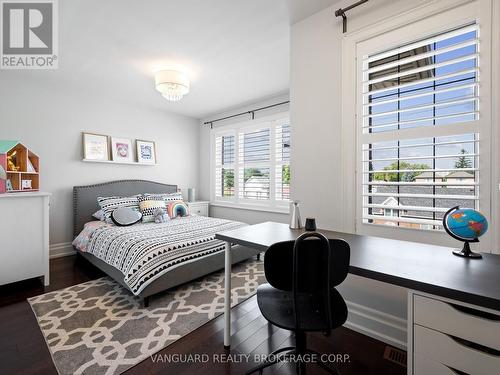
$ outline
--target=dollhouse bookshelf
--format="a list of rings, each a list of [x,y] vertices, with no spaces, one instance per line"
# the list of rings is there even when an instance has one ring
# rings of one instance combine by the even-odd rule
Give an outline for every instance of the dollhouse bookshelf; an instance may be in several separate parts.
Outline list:
[[[40,190],[39,178],[40,162],[39,157],[35,153],[18,141],[10,141],[0,140],[0,165],[5,169],[7,176],[7,181],[0,180],[0,193],[31,192]]]

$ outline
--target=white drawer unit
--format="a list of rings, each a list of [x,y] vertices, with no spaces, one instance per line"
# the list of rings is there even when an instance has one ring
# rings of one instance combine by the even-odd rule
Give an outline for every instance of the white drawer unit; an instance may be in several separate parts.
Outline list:
[[[436,296],[410,291],[409,295],[408,338],[408,351],[409,355],[408,374],[415,375],[467,374],[472,375],[479,375],[498,374],[500,367],[500,312]]]
[[[476,344],[468,341],[461,342],[448,335],[441,332],[417,325],[414,325],[414,354],[430,360],[438,362],[450,368],[465,372],[470,375],[497,374],[500,369],[500,356],[488,354],[485,350],[478,349],[471,345]],[[428,373],[424,375],[433,375]]]
[[[2,221],[0,227],[0,285],[36,277],[43,277],[44,285],[49,285],[49,194],[40,192],[25,193],[16,193],[0,194],[0,211],[2,215]]]
[[[209,216],[209,202],[207,201],[195,201],[193,202],[185,202],[188,206],[189,208],[190,214],[204,216]]]
[[[422,374],[445,375],[457,375],[457,372],[451,369],[445,365],[441,363],[428,358],[426,358],[420,355],[415,353],[413,359],[414,357],[413,365],[414,369],[414,373]]]
[[[426,327],[437,330],[446,334],[473,342],[500,351],[500,314],[497,316],[488,314],[483,311],[475,309],[467,308],[461,305],[457,305],[432,298],[425,297],[418,295],[414,295],[414,323]]]

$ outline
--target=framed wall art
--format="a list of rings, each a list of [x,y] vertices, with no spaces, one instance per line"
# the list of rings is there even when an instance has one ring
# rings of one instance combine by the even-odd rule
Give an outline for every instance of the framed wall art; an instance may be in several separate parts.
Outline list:
[[[105,135],[96,134],[88,133],[83,133],[83,147],[84,159],[89,160],[98,160],[105,161],[109,160],[109,137]]]
[[[137,158],[138,163],[149,164],[156,164],[156,152],[155,143],[152,141],[136,140],[136,144]]]
[[[131,139],[111,137],[111,142],[112,160],[122,162],[134,162],[134,157],[132,149],[132,143]]]

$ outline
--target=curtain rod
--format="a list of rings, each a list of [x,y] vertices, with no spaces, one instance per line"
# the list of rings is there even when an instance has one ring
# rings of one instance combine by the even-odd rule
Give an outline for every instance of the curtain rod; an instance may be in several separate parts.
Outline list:
[[[344,13],[352,9],[369,1],[370,0],[361,0],[345,8],[341,8],[336,11],[335,12],[335,16],[337,17],[341,16],[343,20],[343,33],[347,33],[347,15]]]
[[[287,100],[289,101],[285,101],[278,103],[262,107],[252,110],[247,111],[232,115],[212,120],[204,122],[204,125],[209,125],[213,130],[213,123],[229,119],[247,114],[251,114],[252,116],[252,121],[254,118],[255,112],[267,109],[286,104],[287,104],[291,101]]]

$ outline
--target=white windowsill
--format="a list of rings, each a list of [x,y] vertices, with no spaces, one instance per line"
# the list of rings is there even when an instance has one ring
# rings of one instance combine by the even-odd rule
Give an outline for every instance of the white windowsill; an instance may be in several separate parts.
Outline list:
[[[210,202],[210,205],[216,207],[221,207],[226,208],[246,210],[257,211],[277,213],[289,215],[289,208],[271,207],[266,207],[262,206],[234,204],[229,203],[217,202]]]

